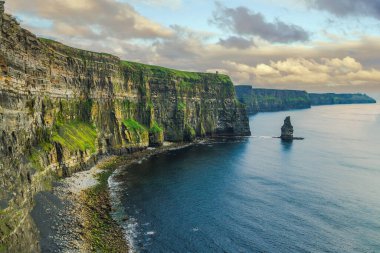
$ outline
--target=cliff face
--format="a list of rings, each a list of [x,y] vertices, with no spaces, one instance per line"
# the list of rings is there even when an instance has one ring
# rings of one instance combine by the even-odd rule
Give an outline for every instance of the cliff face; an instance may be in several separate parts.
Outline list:
[[[0,160],[0,252],[39,252],[35,229],[29,215],[29,211],[33,201],[33,196],[38,190],[46,189],[55,177],[66,176],[95,162],[98,155],[106,153],[130,152],[149,146],[160,146],[164,139],[170,141],[190,141],[197,137],[221,135],[250,135],[249,124],[245,109],[236,99],[232,82],[226,75],[191,73],[134,63],[124,62],[115,56],[74,49],[53,41],[41,39],[21,27],[13,17],[4,13],[0,3]]]
[[[247,106],[247,110],[249,114],[255,114],[259,112],[268,112],[289,110],[298,109],[306,109],[312,106],[323,105],[346,104],[377,103],[375,102],[377,101],[365,94],[344,94],[324,93],[320,94],[312,93],[308,93],[304,91],[292,90],[259,89],[252,88],[252,86],[246,85],[235,86],[236,93],[239,101]]]
[[[311,93],[309,95],[311,102],[312,105],[323,105],[344,104],[361,104],[372,103],[376,103],[376,100],[372,98],[365,94],[341,94],[327,93],[323,94]]]
[[[286,90],[264,89],[255,89],[250,86],[241,85],[235,87],[238,98],[240,102],[247,105],[247,109],[250,114],[255,114],[259,112],[270,112],[287,110],[296,109],[305,109],[311,106],[308,94],[304,91],[292,90]]]

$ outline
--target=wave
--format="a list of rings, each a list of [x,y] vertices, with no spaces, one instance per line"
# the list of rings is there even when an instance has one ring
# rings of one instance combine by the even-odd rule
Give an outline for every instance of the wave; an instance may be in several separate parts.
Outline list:
[[[124,207],[121,201],[120,195],[125,193],[125,189],[121,189],[122,182],[118,182],[115,178],[118,173],[123,168],[119,168],[108,178],[108,185],[110,194],[110,198],[111,206],[113,207],[113,211],[111,213],[112,218],[120,225],[124,233],[124,237],[128,244],[131,252],[137,252],[136,247],[136,243],[135,239],[137,238],[138,234],[137,229],[139,224],[135,218],[131,217],[127,217]]]

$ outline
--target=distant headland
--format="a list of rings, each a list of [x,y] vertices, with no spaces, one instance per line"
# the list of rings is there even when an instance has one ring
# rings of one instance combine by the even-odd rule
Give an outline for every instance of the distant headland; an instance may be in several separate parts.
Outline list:
[[[248,114],[255,114],[261,112],[269,112],[290,110],[297,109],[306,109],[311,108],[311,106],[327,105],[342,104],[359,104],[376,103],[376,100],[370,97],[366,94],[357,93],[349,94],[321,93],[309,93],[305,91],[297,90],[264,89],[260,88],[254,88],[249,85],[239,85],[234,87],[239,101],[247,106]]]

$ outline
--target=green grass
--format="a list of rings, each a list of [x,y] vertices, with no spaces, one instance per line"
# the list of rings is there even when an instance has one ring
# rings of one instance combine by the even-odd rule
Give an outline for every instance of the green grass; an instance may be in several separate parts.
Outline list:
[[[44,169],[43,164],[41,163],[43,156],[47,156],[45,155],[50,152],[53,147],[53,146],[51,143],[47,142],[41,142],[37,147],[33,147],[31,151],[31,153],[29,157],[29,160],[33,166],[36,170],[41,171]]]
[[[183,102],[178,102],[177,107],[178,110],[181,111],[185,111],[186,109],[186,104]]]
[[[55,127],[54,132],[53,130],[52,140],[56,142],[61,144],[63,147],[67,148],[71,151],[75,151],[79,150],[84,151],[89,150],[94,153],[96,150],[95,144],[97,136],[97,133],[94,127],[87,123],[73,121],[75,122],[63,123],[58,123]]]
[[[145,64],[134,62],[126,61],[122,61],[121,63],[123,67],[133,70],[138,70],[146,72],[149,72],[154,75],[161,76],[169,76],[176,77],[184,79],[183,80],[181,85],[189,86],[191,83],[185,81],[189,81],[193,82],[197,81],[201,81],[207,77],[215,77],[218,81],[222,83],[227,83],[225,82],[231,83],[230,77],[226,75],[220,74],[217,75],[213,73],[209,73],[193,72],[179,70],[158,66]]]
[[[122,67],[133,72],[140,71],[144,73],[147,73],[156,77],[165,77],[180,78],[184,83],[180,84],[186,87],[199,83],[205,83],[205,80],[213,80],[209,84],[227,85],[233,88],[231,80],[229,76],[223,74],[207,73],[195,72],[179,70],[158,66],[128,61],[120,61],[121,67]],[[88,59],[92,59],[95,57],[109,57],[117,59],[117,57],[107,53],[101,53],[83,50],[67,46],[59,42],[55,41],[51,39],[43,38],[39,38],[40,41],[48,45],[52,45],[62,52],[75,57],[83,58],[84,60]],[[144,76],[142,75],[136,74],[135,78],[142,80]]]
[[[59,44],[61,43],[54,40],[46,38],[44,38],[40,37],[39,40],[45,42],[45,43],[54,44]]]
[[[130,131],[137,133],[141,133],[147,130],[146,129],[146,128],[139,123],[133,119],[128,119],[123,121],[124,126]]]
[[[182,91],[187,92],[192,90],[199,82],[191,82],[183,80],[182,79],[179,83],[179,87],[181,90]]]
[[[150,72],[155,75],[162,76],[168,75],[170,76],[174,76],[190,80],[201,80],[202,78],[200,73],[194,72],[190,72],[172,69],[159,66],[143,64],[141,63],[125,61],[122,61],[122,66],[123,66],[132,70],[138,70],[148,72]]]
[[[196,135],[196,130],[195,132],[194,128],[187,124],[185,127],[184,132],[184,140],[187,141],[191,141],[195,139]]]
[[[133,119],[128,119],[123,121],[123,125],[124,125],[128,133],[127,135],[126,133],[126,137],[129,143],[138,144],[142,144],[149,141],[149,136],[148,129]]]
[[[86,58],[86,56],[93,55],[101,56],[114,57],[116,58],[116,56],[111,55],[113,54],[95,52],[91,51],[74,48],[63,44],[57,41],[51,39],[39,37],[38,39],[46,44],[55,45],[65,52],[66,53],[79,57],[83,57]]]
[[[157,122],[154,121],[150,129],[149,130],[150,133],[159,133],[163,132],[163,129],[159,126]]]
[[[4,252],[5,253],[7,249],[6,246],[7,245],[0,245],[0,252],[3,253]]]
[[[19,209],[20,210],[10,209],[9,210],[0,214],[0,235],[7,236],[9,236],[12,232],[12,227],[14,227],[17,222],[20,221],[23,215],[23,210]],[[0,248],[0,253],[1,252],[3,252],[1,250],[5,250],[2,248]],[[1,247],[1,243],[0,245]]]

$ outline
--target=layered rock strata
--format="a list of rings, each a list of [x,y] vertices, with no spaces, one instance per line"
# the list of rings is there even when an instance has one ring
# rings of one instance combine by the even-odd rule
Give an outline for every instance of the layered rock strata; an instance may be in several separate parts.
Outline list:
[[[39,38],[21,27],[15,18],[4,13],[3,2],[0,2],[0,190],[0,252],[38,252],[39,248],[35,229],[29,215],[35,193],[48,187],[55,178],[69,175],[94,163],[99,155],[110,153],[126,153],[152,146],[161,146],[164,140],[177,142],[190,141],[198,137],[225,135],[241,136],[250,135],[249,124],[245,108],[236,99],[233,85],[228,75],[193,73],[122,61],[117,57],[107,54],[90,52],[69,47],[54,41]]]
[[[293,127],[291,123],[290,116],[287,116],[284,121],[284,123],[282,127],[281,128],[281,139],[285,141],[292,141],[293,139],[293,135],[294,131]]]

